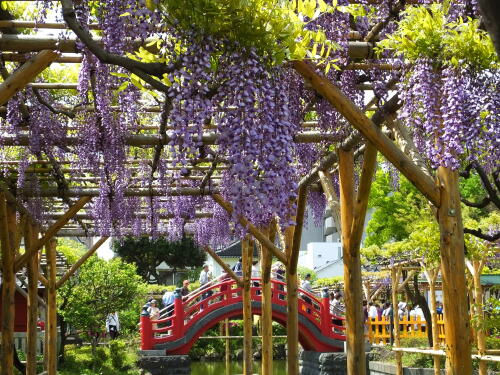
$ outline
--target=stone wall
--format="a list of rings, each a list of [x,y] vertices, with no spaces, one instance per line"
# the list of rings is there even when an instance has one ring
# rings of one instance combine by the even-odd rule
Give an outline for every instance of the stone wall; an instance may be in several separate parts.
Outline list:
[[[158,351],[152,350],[150,351],[140,351],[137,363],[139,368],[143,369],[145,374],[156,375],[187,375],[191,374],[191,361],[188,355],[176,355],[166,356],[164,351]]]
[[[371,361],[369,364],[369,375],[391,375],[396,374],[396,365],[387,363]],[[434,375],[434,369],[410,368],[403,368],[403,375]],[[440,370],[443,375],[445,374],[445,370]]]
[[[322,353],[311,351],[302,351],[299,358],[300,370],[300,375],[329,375],[333,374],[338,375],[347,375],[346,362],[346,356],[344,352],[334,353]]]

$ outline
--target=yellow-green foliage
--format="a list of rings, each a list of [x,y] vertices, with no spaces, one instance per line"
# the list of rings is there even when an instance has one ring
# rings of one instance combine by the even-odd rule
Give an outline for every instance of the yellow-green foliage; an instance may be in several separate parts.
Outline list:
[[[463,67],[465,65],[477,69],[485,69],[493,67],[493,63],[498,68],[498,60],[491,40],[488,34],[479,28],[479,20],[469,19],[465,20],[460,18],[454,22],[447,22],[448,4],[433,4],[429,6],[410,6],[404,11],[403,16],[396,31],[378,44],[378,50],[382,51],[387,49],[392,50],[410,61],[415,61],[422,58],[432,59],[437,65],[444,64]]]

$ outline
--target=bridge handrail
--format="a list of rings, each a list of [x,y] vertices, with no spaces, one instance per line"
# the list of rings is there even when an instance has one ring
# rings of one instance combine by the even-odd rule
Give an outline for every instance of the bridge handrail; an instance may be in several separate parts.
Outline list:
[[[199,287],[186,296],[180,296],[180,289],[177,290],[173,305],[168,306],[161,310],[160,319],[153,320],[146,316],[141,316],[141,333],[143,349],[147,347],[151,348],[156,344],[174,340],[182,337],[186,331],[190,329],[192,325],[202,317],[224,305],[241,302],[243,291],[232,278],[226,278],[213,280],[209,283]],[[303,315],[325,335],[333,338],[342,339],[345,328],[342,324],[343,317],[331,313],[329,299],[324,293],[321,299],[316,295],[299,287],[298,291],[301,297],[298,302],[299,314]],[[284,281],[273,278],[271,282],[273,305],[280,305],[286,308],[287,286]],[[258,277],[252,277],[250,283],[251,300],[256,301],[262,301],[262,279]],[[142,332],[143,325],[151,326],[146,331]],[[150,332],[150,338],[142,336],[147,336],[146,332]]]

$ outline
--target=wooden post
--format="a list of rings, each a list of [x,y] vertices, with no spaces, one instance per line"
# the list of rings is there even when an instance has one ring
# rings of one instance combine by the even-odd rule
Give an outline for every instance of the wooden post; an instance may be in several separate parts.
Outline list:
[[[262,375],[273,375],[273,357],[272,306],[272,290],[271,275],[272,255],[268,249],[264,246],[262,246],[261,267],[262,291],[262,322],[261,326],[262,332]],[[272,222],[268,231],[270,240],[274,242],[275,225]]]
[[[26,356],[26,375],[37,375],[36,366],[37,327],[38,307],[38,276],[39,272],[38,257],[33,255],[28,261],[27,265],[28,283],[27,314],[27,333]],[[25,245],[28,249],[38,238],[38,229],[29,223],[25,227]]]
[[[243,352],[244,357],[243,366],[243,375],[253,375],[252,360],[252,324],[251,299],[251,271],[253,251],[253,246],[250,245],[250,241],[246,238],[242,241],[242,257],[243,279],[244,286],[243,289],[243,323],[244,327]]]
[[[226,318],[224,322],[226,340],[225,338],[225,361],[226,375],[231,375],[231,358],[230,351],[231,353],[230,346],[230,342],[229,335],[230,337],[229,324],[229,319]]]
[[[393,307],[394,329],[394,347],[399,349],[400,345],[400,331],[399,324],[398,301],[397,296],[398,286],[400,275],[400,270],[398,266],[394,266],[391,268],[392,290],[392,303]],[[403,375],[402,360],[402,354],[399,350],[395,352],[396,360],[396,375]]]
[[[431,315],[433,338],[433,350],[439,350],[439,333],[438,320],[436,308],[436,285],[437,277],[439,273],[439,267],[431,270],[425,271],[429,283],[430,293],[430,303]],[[433,356],[434,366],[434,375],[441,375],[440,368],[440,356]]]
[[[353,242],[352,232],[355,214],[354,209],[354,175],[353,177],[354,165],[353,152],[339,149],[339,170],[340,192],[341,223],[342,229],[342,244],[344,264],[344,278],[346,321],[347,353],[347,369],[349,375],[366,375],[365,347],[364,330],[364,319],[362,309],[362,288],[361,267],[359,251],[359,243],[357,250],[353,248]]]
[[[289,252],[288,257],[288,264],[286,268],[287,294],[287,309],[288,313],[287,328],[287,374],[292,375],[299,375],[299,342],[298,319],[298,282],[297,267],[303,222],[306,206],[307,192],[306,187],[299,188],[297,203],[297,210],[295,220],[296,224],[285,233],[285,239],[288,243],[287,249]]]
[[[464,241],[459,192],[458,187],[458,173],[448,168],[439,167],[437,173],[440,186],[440,204],[438,208],[438,219],[441,233],[440,238],[441,261],[444,307],[444,322],[446,335],[447,375],[472,374],[472,366],[470,340],[470,324],[467,306],[465,271]]]
[[[8,224],[9,216],[15,214],[6,202],[4,193],[0,191],[0,240],[2,256],[2,347],[0,359],[2,364],[1,369],[1,375],[13,375],[13,370],[14,340],[13,336],[14,330],[15,306],[15,285],[14,258],[14,251],[11,247]]]
[[[45,246],[46,252],[48,275],[47,302],[47,313],[46,330],[48,334],[47,351],[47,375],[57,375],[57,332],[56,287],[56,244],[58,243],[53,239]]]
[[[43,50],[23,64],[20,68],[10,75],[0,86],[0,105],[4,104],[19,91],[25,87],[28,83],[32,82],[34,78],[49,66],[51,62],[52,62],[59,57],[59,53],[51,50]]]
[[[472,263],[473,267],[473,271],[475,303],[475,317],[477,326],[476,330],[477,338],[478,353],[481,357],[486,355],[486,336],[484,330],[483,296],[480,277],[482,270],[484,266],[484,261],[474,260]],[[487,361],[479,361],[479,375],[487,375]]]

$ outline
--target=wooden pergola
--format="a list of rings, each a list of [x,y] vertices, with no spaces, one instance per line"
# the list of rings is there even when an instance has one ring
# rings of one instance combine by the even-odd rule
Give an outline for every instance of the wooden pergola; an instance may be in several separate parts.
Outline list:
[[[341,113],[355,130],[333,151],[323,157],[298,183],[295,223],[282,233],[275,220],[268,228],[258,228],[245,217],[238,217],[239,223],[248,229],[248,236],[243,242],[243,279],[233,274],[211,249],[206,250],[244,288],[245,352],[245,373],[251,373],[250,288],[252,241],[257,241],[262,248],[263,310],[262,329],[263,343],[263,374],[268,375],[272,373],[272,345],[270,271],[273,256],[285,264],[288,295],[288,374],[299,374],[298,359],[297,264],[308,189],[322,190],[333,213],[339,211],[344,259],[344,272],[348,374],[365,375],[365,345],[362,309],[363,292],[361,275],[360,246],[371,185],[379,152],[413,183],[435,209],[441,232],[441,264],[445,309],[447,374],[455,375],[471,373],[470,323],[467,308],[463,233],[457,172],[441,166],[434,177],[424,168],[416,150],[396,123],[395,117],[400,106],[397,93],[369,119],[365,110],[374,108],[374,101],[365,108],[359,108],[337,87],[307,61],[293,61],[293,67],[313,89]],[[98,178],[90,173],[68,178],[68,174],[77,170],[71,161],[42,160],[27,169],[27,173],[35,173],[49,184],[38,192],[28,190],[16,191],[9,180],[0,181],[0,234],[3,284],[2,293],[2,375],[13,375],[13,339],[15,272],[24,266],[28,269],[29,290],[27,374],[34,375],[36,370],[35,346],[36,342],[37,290],[38,279],[47,287],[47,345],[46,368],[49,375],[56,375],[56,291],[97,249],[107,238],[102,238],[58,281],[55,272],[55,238],[62,236],[92,236],[96,235],[91,216],[84,207],[99,193]],[[61,40],[44,36],[5,34],[0,36],[0,49],[4,61],[21,62],[21,66],[4,78],[0,88],[0,106],[4,105],[19,91],[29,86],[38,89],[75,89],[75,83],[33,83],[34,79],[49,66],[61,63],[80,63],[81,55],[77,52],[75,39]],[[219,193],[217,180],[225,166],[224,159],[207,167],[206,160],[195,160],[190,168],[190,175],[172,183],[168,195],[208,195],[230,214],[234,209]],[[363,41],[357,32],[350,33],[349,55],[361,62],[349,64],[348,69],[370,69],[377,65],[382,69],[395,69],[392,65],[363,61],[373,57],[374,40],[381,26],[377,24]],[[152,124],[127,139],[127,143],[134,147],[151,147],[160,152],[169,140],[169,129]],[[49,226],[42,227],[20,201],[31,196],[40,196],[49,200],[50,211],[45,213],[49,220]],[[332,141],[314,122],[305,122],[295,142],[317,142]],[[164,196],[164,191],[154,184],[148,189],[132,185],[126,189],[126,196]],[[31,28],[35,26],[32,21],[0,21],[0,28]],[[357,193],[353,174],[355,158],[363,155],[363,165]],[[48,273],[41,274],[38,264],[40,252],[44,249],[47,257]],[[215,144],[217,136],[208,125],[202,141],[207,144]],[[330,175],[338,170],[340,178],[340,195],[335,193]],[[25,132],[17,141],[3,143],[22,147],[28,145],[29,137]],[[36,24],[38,28],[66,29],[68,25],[61,23]],[[284,250],[275,245],[276,236],[284,238]],[[17,159],[2,164],[7,168],[16,168]],[[142,108],[145,113],[158,113],[160,108]],[[199,211],[197,217],[209,217],[212,213]],[[19,252],[22,237],[25,241],[25,253]],[[23,56],[27,51],[37,54],[28,60]],[[77,140],[72,135],[67,134],[68,145]],[[150,161],[153,171],[158,165],[153,157]],[[196,187],[185,185],[185,181],[200,183]],[[162,213],[162,221],[173,216],[169,213]],[[130,165],[139,165],[141,161],[129,160]],[[369,84],[362,89],[371,89]]]

